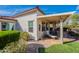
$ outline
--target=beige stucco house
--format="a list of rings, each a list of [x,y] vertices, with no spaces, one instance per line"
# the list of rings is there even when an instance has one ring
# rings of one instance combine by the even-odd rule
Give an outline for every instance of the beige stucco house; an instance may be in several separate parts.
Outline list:
[[[0,30],[16,30],[21,31],[28,32],[30,36],[30,39],[39,40],[37,39],[42,39],[43,36],[47,33],[49,33],[50,29],[50,27],[54,27],[52,28],[56,27],[60,27],[60,39],[63,40],[63,23],[67,20],[69,20],[69,17],[75,12],[66,12],[66,13],[52,14],[46,15],[42,12],[44,11],[42,11],[38,8],[37,7],[32,9],[31,9],[18,14],[12,17],[6,16],[4,16],[0,17]]]

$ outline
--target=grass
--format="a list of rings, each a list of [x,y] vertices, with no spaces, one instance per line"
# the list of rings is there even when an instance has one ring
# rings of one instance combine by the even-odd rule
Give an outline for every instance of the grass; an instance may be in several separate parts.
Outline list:
[[[45,49],[45,52],[48,53],[79,53],[79,42],[70,42],[72,43],[68,43],[61,45],[62,44],[54,45]]]
[[[62,45],[61,44],[50,46],[52,47],[45,48],[45,51],[43,52],[52,53],[79,53],[79,42],[75,41],[77,42],[72,42],[66,43]],[[74,37],[79,38],[79,34],[74,34]],[[44,49],[43,48],[43,50],[44,50]]]

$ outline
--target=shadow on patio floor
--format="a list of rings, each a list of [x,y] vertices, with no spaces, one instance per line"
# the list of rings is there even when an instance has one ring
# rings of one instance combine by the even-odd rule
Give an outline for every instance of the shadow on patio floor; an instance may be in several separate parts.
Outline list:
[[[27,50],[27,53],[40,53],[41,51],[41,53],[45,52],[45,49],[43,45],[42,44],[30,43],[32,44],[28,44],[28,46],[26,50]]]

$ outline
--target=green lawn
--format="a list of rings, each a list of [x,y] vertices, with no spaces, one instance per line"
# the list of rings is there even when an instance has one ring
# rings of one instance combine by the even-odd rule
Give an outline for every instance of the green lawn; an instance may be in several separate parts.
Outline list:
[[[55,45],[52,46],[44,49],[43,49],[42,53],[44,50],[44,52],[51,53],[79,53],[79,42],[68,42],[70,43],[66,43],[62,45],[61,44]],[[74,34],[74,37],[79,38],[79,34]]]
[[[79,42],[70,42],[72,43],[68,43],[61,45],[62,44],[56,45],[54,45],[50,47],[44,49],[46,50],[43,52],[50,53],[79,53]]]

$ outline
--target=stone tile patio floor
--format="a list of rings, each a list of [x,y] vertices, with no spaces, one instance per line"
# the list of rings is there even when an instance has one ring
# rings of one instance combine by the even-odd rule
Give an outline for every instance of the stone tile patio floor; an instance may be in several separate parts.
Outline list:
[[[58,39],[46,38],[38,41],[28,41],[28,44],[38,44],[42,45],[46,48],[56,44],[61,44],[61,41]],[[65,41],[63,42],[67,42],[75,40],[75,39],[66,38],[62,39]]]
[[[61,44],[61,41],[58,39],[45,38],[44,39],[37,41],[28,41],[27,52],[28,53],[38,53],[38,48],[43,47],[41,48],[46,48],[56,44]],[[76,39],[64,38],[64,42],[71,42],[72,41]]]
[[[61,40],[59,39],[46,38],[44,38],[38,41],[28,41],[28,44],[27,53],[38,53],[38,48],[42,47],[45,48],[49,47],[56,44],[61,44]],[[70,36],[67,34],[66,34],[63,36],[68,38],[63,38],[63,41],[66,42],[72,42],[76,40],[74,37]],[[78,41],[76,42],[79,42],[79,38]]]

